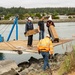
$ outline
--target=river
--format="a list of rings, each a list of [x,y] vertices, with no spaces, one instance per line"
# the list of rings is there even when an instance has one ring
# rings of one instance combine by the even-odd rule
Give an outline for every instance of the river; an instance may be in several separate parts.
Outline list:
[[[64,38],[68,39],[69,38],[75,38],[75,37],[72,36],[75,36],[75,22],[62,22],[60,23],[55,23],[55,28],[57,32],[60,39]],[[42,56],[38,54],[36,54],[32,53],[34,54],[29,53],[31,54],[21,54],[21,55],[9,53],[0,53],[0,60],[10,59],[11,60],[15,60],[15,61],[17,64],[21,62],[26,61],[32,56],[35,56],[33,57],[38,58]],[[12,24],[8,25],[10,24],[4,25],[6,24],[1,24],[0,27],[0,35],[1,33],[4,38],[4,41],[6,41],[10,31],[12,27]],[[66,50],[66,46],[71,45],[73,44],[71,43],[69,44],[65,43],[67,44],[63,44],[63,46],[61,45],[54,47],[54,53],[64,53]],[[19,40],[27,40],[27,37],[24,36],[25,26],[24,24],[19,24]],[[16,31],[14,27],[14,29],[10,39],[11,40],[15,39],[15,31]],[[38,34],[35,34],[33,38],[34,40],[38,40]],[[48,32],[47,31],[47,27],[46,27],[45,28],[45,36]],[[37,28],[39,26],[36,24],[34,24],[34,28]],[[45,25],[46,26],[46,23]],[[70,48],[71,50],[71,47]]]

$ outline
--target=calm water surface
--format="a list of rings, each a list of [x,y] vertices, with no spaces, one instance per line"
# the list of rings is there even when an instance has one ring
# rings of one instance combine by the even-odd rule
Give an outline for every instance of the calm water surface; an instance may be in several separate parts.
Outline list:
[[[58,34],[59,38],[73,38],[74,35],[75,37],[75,22],[66,22],[64,23],[55,23],[55,28]],[[31,54],[30,53],[28,54],[22,54],[22,55],[7,53],[0,53],[0,60],[8,59],[15,60],[15,61],[17,64],[21,62],[26,61],[32,56],[35,56],[33,57],[38,58],[42,56],[38,54],[33,54],[35,53]],[[4,38],[4,41],[6,41],[12,26],[12,24],[10,25],[5,25],[1,24],[0,27],[0,35],[1,33]],[[73,44],[72,43],[68,44],[70,43],[66,44],[68,43],[64,44],[62,45],[64,46],[61,45],[54,47],[54,52],[57,53],[64,53],[66,50],[66,46],[70,46],[69,47]],[[22,24],[19,24],[19,40],[27,40],[27,37],[24,36],[25,26],[24,24],[20,25]],[[10,39],[11,40],[15,39],[15,27],[14,29]],[[34,40],[38,40],[38,34],[35,34],[33,38]],[[47,31],[47,27],[45,27],[45,36],[48,32]],[[37,28],[39,26],[36,24],[34,24],[34,28]],[[73,43],[74,45],[74,42]]]

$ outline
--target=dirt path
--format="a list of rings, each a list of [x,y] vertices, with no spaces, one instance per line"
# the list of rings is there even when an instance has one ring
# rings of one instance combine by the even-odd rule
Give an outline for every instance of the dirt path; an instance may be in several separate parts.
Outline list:
[[[59,74],[55,71],[53,71],[53,75],[57,75]]]
[[[53,75],[57,75],[59,74],[55,71],[53,71]],[[75,72],[70,72],[72,73],[68,74],[69,75],[75,75]]]
[[[71,72],[73,73],[67,74],[70,75],[75,75],[75,72]]]

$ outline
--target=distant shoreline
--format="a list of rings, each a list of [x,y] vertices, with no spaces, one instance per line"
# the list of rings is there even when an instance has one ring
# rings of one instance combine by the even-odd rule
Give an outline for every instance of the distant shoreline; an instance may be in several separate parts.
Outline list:
[[[58,22],[56,23],[63,22],[75,22],[75,18],[73,19],[53,19],[53,22]],[[12,20],[0,20],[0,24],[13,24],[15,22]],[[25,24],[27,22],[24,20],[18,20],[18,23],[21,24]],[[33,23],[36,23],[40,20],[33,20]],[[47,20],[44,21],[47,22]]]

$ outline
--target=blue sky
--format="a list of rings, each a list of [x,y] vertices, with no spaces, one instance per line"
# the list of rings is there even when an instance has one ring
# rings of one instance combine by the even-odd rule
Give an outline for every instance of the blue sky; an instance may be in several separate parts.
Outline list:
[[[40,7],[38,8],[43,7],[75,7],[75,0],[0,0],[0,7],[4,7],[8,8],[15,7],[21,7],[19,6],[26,8],[36,8]]]

